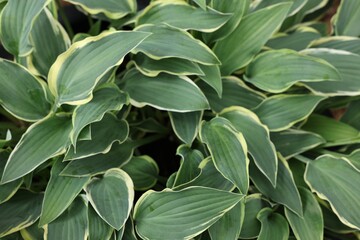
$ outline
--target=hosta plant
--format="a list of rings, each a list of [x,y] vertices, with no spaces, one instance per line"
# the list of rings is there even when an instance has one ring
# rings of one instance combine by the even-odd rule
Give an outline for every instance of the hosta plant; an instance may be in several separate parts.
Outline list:
[[[334,239],[358,239],[360,227],[360,26],[360,0],[329,1],[325,0],[171,0],[153,0],[141,10],[135,0],[70,0],[66,2],[46,0],[0,0],[0,44],[12,57],[0,60],[0,178],[0,239],[62,239],[66,240],[147,239],[155,240],[200,239],[224,240],[247,239],[297,239],[301,240]],[[64,11],[69,8],[76,9],[75,13],[88,19],[88,32],[71,29],[78,24],[68,20]]]

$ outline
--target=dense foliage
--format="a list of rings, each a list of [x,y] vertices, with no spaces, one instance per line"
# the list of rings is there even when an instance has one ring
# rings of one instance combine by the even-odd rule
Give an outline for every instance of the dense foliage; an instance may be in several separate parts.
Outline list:
[[[0,37],[2,46],[13,56],[10,60],[0,59],[0,178],[0,239],[8,239],[103,240],[110,239],[202,239],[222,240],[243,239],[358,239],[360,227],[360,38],[360,0],[342,0],[330,23],[324,19],[332,9],[333,1],[321,0],[171,0],[153,0],[144,10],[138,10],[136,0],[67,0],[70,5],[77,7],[79,15],[87,16],[90,24],[88,33],[73,31],[64,11],[61,1],[41,0],[0,0]]]

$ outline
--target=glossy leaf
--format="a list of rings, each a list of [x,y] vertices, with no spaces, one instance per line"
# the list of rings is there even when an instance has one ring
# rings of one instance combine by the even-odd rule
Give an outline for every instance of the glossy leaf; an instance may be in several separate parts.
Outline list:
[[[266,42],[279,27],[286,16],[292,3],[280,3],[257,11],[244,17],[238,27],[227,37],[223,40],[216,43],[214,47],[214,51],[222,63],[221,68],[222,75],[225,76],[229,75],[233,72],[246,66],[261,49]]]
[[[310,239],[319,240],[323,239],[323,227],[324,229],[323,217],[321,209],[314,195],[308,190],[304,188],[300,188],[299,190],[301,197],[303,205],[303,218],[301,218],[292,212],[285,208],[285,214],[295,235],[297,239],[302,240]]]
[[[57,240],[61,236],[65,236],[69,240],[75,240],[86,239],[87,235],[88,228],[87,215],[87,202],[81,197],[77,197],[65,212],[58,218],[54,221],[48,225],[45,225],[45,231],[44,238],[50,240]]]
[[[260,240],[288,240],[289,234],[289,226],[286,220],[282,215],[278,213],[274,213],[272,209],[268,208],[264,208],[258,213],[257,217],[261,223],[261,229],[258,238]]]
[[[310,115],[320,101],[324,100],[324,97],[312,95],[287,95],[276,95],[272,97],[265,99],[254,111],[259,118],[260,118],[261,122],[268,126],[270,131],[280,131],[288,129],[296,123],[303,120]]]
[[[355,0],[348,0],[346,1],[342,1],[337,12],[334,23],[335,27],[335,31],[336,35],[342,35],[353,36],[357,37],[360,36],[360,31],[357,24],[360,20],[360,5],[359,1]]]
[[[108,240],[110,239],[113,232],[113,228],[106,223],[96,212],[91,206],[88,206],[88,215],[89,235],[89,240],[97,240],[99,239]]]
[[[302,204],[301,199],[293,178],[292,173],[286,161],[280,157],[279,158],[278,172],[277,179],[277,183],[275,188],[270,182],[257,168],[254,164],[250,164],[250,176],[257,189],[272,200],[276,202],[284,205],[299,216],[302,217]]]
[[[161,110],[167,110],[175,112],[188,112],[201,110],[209,108],[206,98],[198,87],[188,78],[165,74],[166,73],[161,74],[155,78],[146,77],[136,70],[128,72],[124,78],[127,81],[124,89],[130,96],[131,104],[137,107],[141,107],[148,105]]]
[[[47,87],[44,82],[34,76],[25,68],[13,62],[6,60],[0,59],[0,80],[1,84],[0,93],[0,104],[10,113],[20,119],[27,121],[37,121],[44,118],[50,112],[51,106],[47,98]],[[15,97],[17,101],[13,101]]]
[[[58,159],[52,167],[51,172],[51,176],[46,188],[42,207],[42,211],[40,219],[39,226],[42,226],[51,222],[61,215],[69,206],[74,200],[81,191],[85,184],[91,179],[88,177],[77,177],[59,176],[60,173],[64,168],[67,165],[60,160],[62,159]]]
[[[298,82],[310,82],[333,81],[341,80],[341,77],[335,68],[324,60],[300,54],[291,50],[271,50],[258,55],[249,65],[246,70],[245,80],[259,88],[265,91],[273,93],[278,93],[283,92]],[[283,67],[277,67],[279,66],[285,66]]]
[[[35,193],[25,190],[19,190],[11,199],[4,203],[0,204],[0,237],[2,237],[12,233],[18,231],[31,225],[39,218],[41,210],[41,203],[43,198],[43,194]]]
[[[334,212],[345,225],[360,230],[359,214],[360,208],[358,199],[359,199],[360,191],[354,191],[360,183],[360,171],[350,164],[347,160],[333,157],[329,155],[323,155],[313,161],[308,162],[304,176],[306,183],[310,186],[311,190],[317,194],[321,198],[329,202]]]
[[[106,72],[113,67],[121,64],[125,55],[131,51],[145,39],[150,34],[139,32],[113,31],[108,31],[94,37],[89,37],[81,41],[74,43],[67,51],[60,55],[50,69],[48,77],[49,86],[51,91],[56,98],[56,105],[59,106],[63,104],[80,105],[90,102],[93,97],[92,93],[97,83]],[[117,48],[117,52],[112,50]]]
[[[203,122],[200,129],[200,135],[201,141],[207,145],[216,167],[223,175],[227,179],[234,183],[241,193],[247,193],[249,186],[249,169],[248,171],[249,160],[247,157],[247,145],[242,134],[236,130],[228,120],[218,117],[220,118],[214,118],[209,122]]]
[[[229,120],[235,128],[235,129],[243,134],[247,144],[249,153],[250,153],[259,169],[270,181],[276,187],[276,182],[278,163],[275,147],[274,146],[270,139],[269,132],[268,128],[260,122],[259,118],[255,114],[249,110],[245,108],[239,107],[231,107],[223,110],[219,115]]]
[[[11,0],[6,5],[2,11],[1,15],[0,26],[0,36],[2,44],[7,51],[16,56],[25,56],[30,54],[33,49],[29,38],[30,32],[36,18],[40,13],[45,6],[51,1],[49,0],[28,1],[16,0]]]
[[[163,23],[167,24],[176,28],[187,30],[195,30],[205,32],[212,32],[218,29],[228,21],[230,17],[230,15],[215,11],[208,7],[207,12],[202,9],[194,7],[182,1],[157,1],[150,4],[142,13],[137,19],[136,23],[137,25],[148,24],[152,24],[157,25]]]
[[[104,176],[100,179],[101,178],[95,178],[87,185],[85,189],[88,198],[91,204],[99,215],[105,221],[114,228],[118,231],[124,225],[126,220],[129,216],[132,206],[134,199],[134,186],[132,181],[128,174],[122,170],[114,168],[105,172]]]
[[[185,143],[191,145],[198,133],[200,123],[202,118],[203,112],[201,111],[195,111],[197,112],[179,113],[173,112],[169,112],[169,116],[171,121],[172,127],[177,137]]]
[[[123,170],[129,175],[134,185],[134,189],[142,191],[147,190],[153,187],[156,183],[158,179],[159,172],[159,168],[156,162],[150,157],[146,155],[141,156],[136,156],[132,157],[130,161],[120,168]]]
[[[41,164],[51,158],[65,153],[67,147],[70,143],[69,135],[71,130],[71,120],[67,117],[55,115],[47,118],[32,125],[21,138],[21,139],[12,152],[6,165],[2,178],[2,183],[13,181],[23,176],[32,171]]]
[[[136,222],[136,228],[137,232],[142,238],[149,239],[163,239],[170,236],[174,239],[188,239],[202,232],[219,219],[228,211],[232,209],[243,197],[243,195],[202,187],[192,187],[179,191],[172,191],[166,188],[163,192],[148,191],[139,199],[135,206],[134,213],[134,219]]]

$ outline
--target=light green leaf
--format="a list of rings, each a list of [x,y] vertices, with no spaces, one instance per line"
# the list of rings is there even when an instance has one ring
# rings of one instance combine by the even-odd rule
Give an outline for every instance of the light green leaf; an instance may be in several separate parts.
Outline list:
[[[122,166],[128,162],[131,158],[133,154],[134,148],[133,144],[130,142],[126,142],[118,145],[118,143],[113,144],[111,149],[108,153],[104,154],[99,154],[92,156],[72,161],[68,164],[60,174],[62,176],[72,176],[77,177],[93,175],[103,173],[109,169],[113,168],[117,168]]]
[[[2,136],[0,139],[0,149],[7,145],[11,143],[12,137],[11,131],[8,128],[6,131],[6,135],[4,134],[6,136]],[[3,135],[2,133],[1,135]]]
[[[113,67],[121,64],[125,55],[131,51],[145,39],[150,34],[141,32],[112,31],[108,31],[94,37],[89,37],[81,41],[74,43],[67,51],[60,55],[50,69],[48,77],[49,87],[51,91],[56,98],[56,105],[59,106],[63,104],[80,105],[87,103],[93,98],[92,92],[98,82],[105,73]]]
[[[118,230],[124,225],[127,218],[129,217],[132,206],[134,199],[134,186],[132,181],[129,175],[121,169],[114,168],[105,172],[104,176],[101,178],[93,178],[91,182],[87,185],[85,189],[88,198],[91,204],[102,219],[108,223],[109,225]]]
[[[332,65],[321,59],[300,54],[298,52],[286,49],[287,50],[271,50],[258,55],[249,65],[246,70],[245,80],[253,84],[257,87],[267,92],[276,93],[284,92],[297,82],[310,82],[333,81],[341,80],[341,77],[336,69]],[[285,67],[277,67],[279,66],[287,66]]]
[[[142,155],[144,156],[137,156],[132,157],[130,161],[120,168],[123,170],[129,175],[133,182],[135,191],[136,190],[144,191],[153,187],[156,183],[158,179],[159,173],[159,169],[157,163],[150,157],[146,155]]]
[[[255,238],[257,237],[259,233],[261,228],[261,224],[260,223],[256,217],[260,210],[266,207],[270,207],[270,204],[262,198],[261,194],[252,194],[245,197],[245,214],[241,230],[239,237],[242,239],[248,239]]]
[[[289,129],[284,131],[278,132],[273,132],[270,137],[275,146],[277,151],[281,153],[284,158],[288,159],[294,156],[312,149],[320,145],[325,143],[325,140],[319,135],[314,133],[301,130]]]
[[[11,199],[4,203],[0,204],[0,237],[2,237],[18,231],[31,225],[39,218],[41,210],[41,203],[43,198],[43,194],[35,193],[25,190],[19,190]]]
[[[8,200],[15,194],[22,184],[23,183],[23,179],[22,178],[5,184],[0,184],[0,204],[7,201]],[[0,176],[1,178],[7,159],[8,161],[9,153],[6,151],[1,151],[0,149]]]
[[[333,157],[329,155],[324,155],[317,158],[316,160],[308,162],[304,176],[306,182],[314,193],[315,192],[321,199],[327,200],[330,204],[333,211],[346,226],[360,230],[360,202],[357,200],[360,199],[360,192],[355,190],[360,184],[360,171],[357,169],[345,159]]]
[[[200,137],[202,142],[206,144],[210,152],[216,167],[223,175],[224,177],[233,182],[240,192],[246,194],[249,187],[249,169],[248,171],[249,160],[247,157],[247,145],[243,136],[240,132],[236,131],[230,122],[224,118],[217,117],[208,122],[203,121],[200,130]]]
[[[215,44],[214,49],[215,54],[218,56],[222,64],[221,67],[221,71],[223,76],[229,75],[233,72],[246,66],[261,49],[266,42],[277,30],[286,16],[292,4],[287,2],[278,4],[259,10],[244,17],[239,25],[229,36]]]
[[[141,107],[148,105],[161,110],[167,110],[175,112],[188,112],[208,109],[208,103],[205,96],[192,80],[184,76],[182,77],[167,74],[163,73],[155,78],[146,77],[136,70],[130,70],[124,77],[126,84],[124,89],[130,96],[131,104],[137,107]]]
[[[201,69],[204,74],[203,75],[199,75],[199,78],[206,82],[210,86],[216,91],[219,97],[223,96],[222,95],[222,81],[221,76],[220,69],[218,65],[212,65],[208,66],[204,65],[199,65]]]
[[[237,240],[241,230],[243,221],[245,214],[245,202],[246,201],[242,200],[234,206],[231,210],[227,212],[216,222],[209,228],[209,233],[211,237],[212,240],[220,240],[224,239],[229,240]]]
[[[66,236],[66,240],[75,240],[86,239],[88,234],[87,209],[87,202],[81,197],[77,197],[65,212],[58,218],[54,221],[48,225],[45,225],[44,228],[45,230],[44,239],[51,240],[58,240],[59,236]]]
[[[360,31],[359,27],[357,23],[360,22],[360,2],[356,0],[348,0],[344,1],[341,1],[341,3],[334,18],[335,31],[336,35],[342,35],[353,36],[357,37],[360,35]]]
[[[69,37],[66,32],[62,26],[53,16],[50,11],[45,8],[39,15],[36,20],[31,31],[31,42],[34,48],[30,56],[30,60],[32,64],[35,68],[42,76],[46,77],[52,64],[53,64],[58,56],[59,55],[67,50],[71,43]]]
[[[347,124],[329,117],[323,116],[324,115],[313,114],[307,119],[306,123],[302,127],[302,129],[313,132],[322,136],[327,142],[324,146],[334,146],[343,145],[351,143],[360,141],[360,131],[351,126]]]
[[[164,23],[174,27],[186,30],[195,30],[205,32],[212,32],[218,29],[228,21],[230,17],[230,15],[219,12],[209,8],[205,11],[202,9],[194,7],[190,5],[183,1],[154,1],[146,8],[144,10],[136,20],[136,24],[137,26],[145,24],[152,24],[156,25]]]
[[[292,212],[285,208],[285,214],[295,235],[298,240],[308,240],[306,239],[323,240],[323,231],[324,225],[322,212],[318,202],[312,193],[308,190],[304,188],[300,188],[299,190],[301,197],[303,205],[303,218],[301,218]]]
[[[359,68],[357,67],[360,63],[360,55],[354,54],[346,51],[333,49],[317,49],[313,48],[302,51],[302,52],[311,56],[323,59],[332,65],[337,69],[341,76],[341,80],[337,81],[315,82],[308,82],[303,84],[307,87],[312,91],[319,95],[336,96],[356,96],[360,94],[360,83],[358,79],[360,72]]]
[[[106,114],[101,121],[91,124],[91,140],[79,141],[76,145],[76,152],[73,146],[70,147],[64,158],[64,161],[69,160],[78,159],[95,155],[100,153],[104,153],[108,152],[111,148],[112,144],[115,142],[123,143],[128,136],[129,132],[129,128],[128,123],[124,120],[118,120],[115,115],[110,114]]]
[[[205,230],[224,215],[228,211],[232,209],[243,197],[243,195],[233,193],[204,187],[192,187],[179,191],[173,191],[166,189],[161,192],[149,191],[142,195],[135,206],[134,213],[134,219],[136,222],[136,229],[138,234],[145,239],[167,239],[169,235],[173,239],[188,239],[199,234]]]
[[[360,55],[360,40],[358,37],[340,36],[330,36],[332,37],[327,37],[321,38],[313,42],[312,41],[311,47],[320,48],[325,48],[341,50],[347,51],[356,54]]]
[[[244,14],[247,12],[250,2],[249,0],[244,0],[240,1],[234,0],[229,1],[217,0],[213,0],[209,3],[211,7],[216,10],[223,13],[227,13],[231,14],[230,19],[222,26],[214,32],[210,33],[203,33],[203,37],[206,43],[211,43],[225,38],[233,32],[239,24]]]
[[[169,112],[169,115],[171,122],[172,127],[175,133],[180,140],[187,144],[191,145],[198,133],[200,123],[202,119],[203,112],[202,111],[199,111],[195,112],[181,113],[173,112]]]
[[[320,33],[316,30],[315,29],[310,27],[303,26],[298,28],[295,31],[288,34],[284,33],[279,33],[281,34],[276,35],[272,38],[266,43],[266,46],[271,48],[274,49],[284,49],[282,48],[290,49],[298,51],[305,49],[315,40],[321,37]],[[304,2],[306,1],[300,0]]]
[[[252,109],[259,105],[265,98],[265,96],[258,92],[246,86],[244,82],[239,79],[235,77],[231,76],[232,77],[223,77],[222,80],[223,89],[222,93],[222,97],[220,98],[214,89],[213,89],[207,84],[201,81],[197,83],[204,93],[208,100],[212,110],[216,112],[221,112],[225,108],[232,106],[241,106],[250,109]]]
[[[99,14],[103,14],[107,17],[111,19],[118,19],[122,18],[127,15],[135,12],[137,7],[136,5],[136,1],[134,0],[124,0],[120,1],[112,0],[104,0],[100,2],[96,0],[66,0],[66,1],[78,6],[82,8],[87,12],[93,15]]]
[[[134,62],[137,69],[143,74],[150,77],[156,77],[162,72],[174,75],[203,75],[203,72],[197,63],[184,59],[177,58],[173,58],[159,59],[155,60],[148,57],[144,53],[139,53],[134,56]]]
[[[5,6],[1,13],[0,22],[0,36],[2,44],[6,50],[15,56],[20,56],[22,57],[30,54],[33,49],[29,38],[30,32],[36,18],[40,13],[45,6],[51,1],[49,0],[26,1],[20,0],[10,0]]]
[[[220,116],[226,118],[231,122],[235,129],[243,134],[247,144],[249,153],[250,153],[259,169],[269,180],[275,187],[276,185],[277,170],[278,162],[275,148],[270,139],[269,132],[268,128],[260,122],[259,118],[255,114],[249,110],[245,108],[239,107],[231,107],[223,110],[220,114]]]
[[[73,129],[71,133],[71,141],[74,146],[76,146],[76,142],[81,131],[88,125],[95,122],[101,121],[106,112],[111,111],[116,111],[121,110],[124,104],[128,104],[128,97],[125,93],[121,91],[115,86],[110,85],[105,87],[101,88],[94,92],[94,96],[92,100],[87,104],[81,105],[75,108],[72,119]]]
[[[69,206],[80,192],[85,185],[91,179],[88,177],[77,177],[59,176],[60,172],[63,170],[67,163],[63,163],[61,159],[58,159],[52,167],[50,179],[47,185],[44,198],[42,207],[42,211],[40,219],[39,226],[42,226],[51,222],[61,215]]]
[[[141,52],[155,60],[171,58],[178,58],[187,60],[206,65],[213,65],[220,64],[220,62],[214,53],[201,41],[196,39],[190,34],[185,31],[165,25],[154,25],[146,24],[135,28],[135,31],[140,31],[153,33],[131,52],[136,53]]]
[[[45,83],[31,74],[27,69],[13,62],[6,60],[0,59],[0,80],[1,84],[0,93],[0,104],[9,112],[17,118],[27,121],[37,121],[44,118],[50,112],[51,106],[47,99],[47,87]],[[13,101],[15,97],[17,101]]]
[[[268,208],[264,208],[258,213],[257,217],[258,219],[261,223],[261,229],[258,238],[260,240],[288,240],[289,236],[289,226],[286,220],[283,216],[278,213],[274,213],[272,209]]]
[[[302,204],[300,196],[294,181],[292,173],[286,161],[279,155],[277,183],[275,188],[271,183],[257,168],[254,164],[250,164],[250,176],[257,189],[272,200],[283,205],[284,205],[299,216],[303,216],[302,209]]]
[[[32,171],[41,164],[53,157],[63,154],[70,143],[69,135],[71,130],[71,120],[67,117],[58,115],[54,115],[32,125],[24,134],[12,152],[6,165],[1,181],[3,183],[9,182],[17,179]]]
[[[277,95],[268,98],[263,101],[254,111],[258,116],[260,118],[261,122],[268,126],[270,131],[280,131],[288,129],[296,123],[303,120],[310,115],[320,101],[324,100],[324,97],[312,95],[304,95],[296,94],[290,95],[283,94],[285,95]]]
[[[88,206],[88,215],[89,235],[89,240],[98,240],[100,239],[104,240],[108,240],[110,239],[113,232],[113,228],[106,223],[96,212],[91,206]]]

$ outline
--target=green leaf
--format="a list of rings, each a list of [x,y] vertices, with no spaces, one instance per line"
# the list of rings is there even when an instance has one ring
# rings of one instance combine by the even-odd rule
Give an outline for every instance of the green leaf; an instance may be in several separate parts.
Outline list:
[[[261,49],[268,39],[274,34],[285,18],[292,4],[287,2],[278,4],[259,10],[244,17],[238,27],[228,36],[224,39],[216,43],[214,47],[214,51],[222,63],[221,68],[222,75],[226,76],[239,69],[247,65],[252,59]]]
[[[346,157],[359,171],[360,169],[360,150],[358,149],[357,149],[347,156]]]
[[[360,141],[360,132],[355,128],[345,123],[343,123],[332,118],[321,115],[316,114],[312,114],[307,120],[305,124],[302,127],[302,129],[313,132],[322,136],[326,141],[326,146],[334,146],[343,145],[351,143]],[[331,129],[331,131],[328,130]]]
[[[360,40],[358,37],[340,36],[330,36],[332,37],[327,37],[321,38],[313,42],[312,41],[311,47],[321,48],[325,48],[341,50],[347,51],[356,54],[360,55]]]
[[[107,17],[111,19],[118,19],[122,18],[127,15],[136,11],[136,1],[134,0],[125,0],[121,1],[111,0],[104,0],[100,2],[96,0],[66,0],[66,1],[78,6],[82,8],[87,12],[93,15],[99,14],[103,14]]]
[[[320,201],[320,205],[322,212],[323,216],[324,224],[325,229],[329,230],[333,232],[346,234],[347,233],[351,233],[355,231],[357,231],[356,230],[345,225],[341,222],[337,216],[331,209],[331,208],[326,202]]]
[[[106,72],[113,67],[121,64],[125,55],[131,51],[145,39],[150,34],[139,32],[113,31],[108,31],[94,37],[89,37],[81,41],[72,44],[68,50],[59,56],[50,69],[48,77],[49,87],[51,91],[56,98],[56,105],[59,106],[63,104],[80,105],[87,103],[93,98],[92,92],[97,83]]]
[[[48,74],[50,68],[55,61],[58,56],[59,55],[67,50],[71,43],[69,37],[66,32],[63,28],[61,24],[54,18],[50,11],[45,8],[39,15],[36,20],[31,31],[31,42],[34,48],[29,59],[35,68],[42,76],[46,77]]]
[[[58,240],[59,236],[66,236],[66,239],[71,240],[75,240],[86,239],[88,233],[87,210],[87,202],[81,197],[77,197],[65,212],[58,218],[54,221],[44,227],[45,230],[44,239],[53,240]]]
[[[211,7],[216,10],[223,13],[227,13],[231,14],[230,19],[222,26],[214,32],[210,33],[203,33],[203,37],[206,43],[211,43],[225,38],[233,32],[239,24],[244,14],[247,12],[250,2],[249,0],[237,1],[236,0],[230,1],[216,0],[212,0],[210,4]]]
[[[252,109],[259,105],[265,98],[265,96],[258,92],[246,86],[244,82],[237,78],[233,76],[229,77],[223,77],[222,80],[223,89],[222,93],[222,97],[220,98],[216,91],[207,84],[203,82],[197,82],[197,83],[204,93],[208,100],[212,110],[216,112],[221,112],[225,108],[232,106],[241,106],[250,109]]]
[[[260,118],[261,122],[268,126],[270,131],[280,131],[288,129],[296,123],[303,120],[307,118],[315,108],[319,102],[323,100],[324,97],[312,95],[291,94],[285,94],[283,95],[276,95],[268,98],[263,101],[254,111],[259,118]]]
[[[77,177],[59,176],[60,172],[63,170],[67,163],[63,163],[61,159],[58,159],[52,167],[50,179],[48,183],[46,188],[42,207],[42,211],[40,219],[39,226],[42,226],[51,222],[61,215],[69,206],[73,202],[76,197],[81,191],[82,189],[90,179],[89,177]]]
[[[2,11],[0,19],[0,36],[2,44],[6,50],[15,56],[20,56],[22,57],[30,54],[33,49],[29,37],[31,29],[34,23],[36,18],[40,13],[45,6],[51,1],[49,0],[28,1],[16,0],[12,0],[7,3]]]
[[[206,10],[207,5],[206,0],[193,0],[194,4],[195,3],[204,10]]]
[[[325,140],[319,135],[314,133],[301,130],[289,129],[284,131],[278,132],[273,132],[270,137],[275,146],[277,151],[281,153],[284,158],[288,159],[301,153],[305,152],[325,143]]]
[[[0,204],[7,201],[8,200],[15,194],[22,184],[23,183],[23,179],[19,179],[15,181],[14,181],[4,184],[0,184]],[[1,178],[7,159],[8,161],[9,153],[6,151],[1,151],[0,149],[0,176]]]
[[[264,208],[258,213],[257,217],[258,219],[261,223],[261,229],[258,238],[260,240],[288,240],[289,236],[289,226],[286,220],[283,216],[278,213],[274,213],[272,209],[268,208]]]
[[[318,202],[312,193],[308,190],[304,188],[300,188],[299,190],[301,197],[303,205],[303,218],[301,218],[292,212],[285,208],[285,214],[295,235],[298,240],[305,240],[310,239],[319,240],[323,239],[323,231],[324,225],[322,212]]]
[[[129,175],[133,182],[135,190],[142,191],[147,190],[153,187],[156,183],[158,179],[159,173],[159,169],[157,163],[150,157],[146,155],[141,156],[132,157],[130,161],[120,168],[123,170]]]
[[[266,46],[271,48],[274,49],[285,49],[283,48],[299,51],[308,48],[309,45],[315,40],[321,37],[320,33],[316,30],[315,29],[310,27],[303,26],[298,28],[295,31],[288,34],[284,33],[280,33],[269,40],[266,44]],[[304,2],[306,1],[300,0]]]
[[[142,195],[135,206],[134,213],[134,219],[136,222],[136,229],[138,234],[145,239],[166,239],[169,235],[173,239],[188,239],[199,234],[205,230],[224,215],[228,211],[232,209],[243,197],[243,195],[233,193],[204,187],[192,187],[179,191],[173,191],[166,189],[161,192],[149,191]]]
[[[270,206],[269,202],[264,200],[261,195],[262,194],[250,194],[252,195],[247,195],[245,198],[245,214],[241,230],[239,237],[242,239],[248,239],[255,238],[257,237],[259,233],[261,228],[261,224],[260,223],[256,217],[260,210],[266,207],[270,207]]]
[[[335,18],[334,22],[336,35],[342,35],[353,36],[357,37],[360,35],[360,31],[358,26],[357,24],[360,20],[360,2],[356,0],[349,0],[345,1],[342,1],[337,12],[337,13],[334,18]]]
[[[250,176],[257,189],[272,200],[283,205],[284,205],[299,216],[301,217],[303,215],[302,210],[302,204],[300,196],[294,181],[292,173],[286,161],[279,155],[279,161],[276,188],[271,183],[257,168],[254,164],[250,164]]]
[[[136,20],[136,25],[151,24],[158,25],[164,23],[174,27],[179,28],[185,30],[195,30],[205,32],[212,32],[218,29],[228,21],[230,17],[230,15],[219,12],[209,8],[205,11],[202,9],[194,7],[182,1],[155,1],[150,4],[140,15]]]
[[[199,111],[195,112],[181,113],[173,112],[169,112],[169,115],[171,122],[172,127],[175,133],[180,140],[187,144],[191,145],[198,133],[200,123],[202,119],[203,112],[202,111]]]
[[[172,58],[160,59],[154,60],[142,53],[139,53],[134,56],[134,62],[137,69],[143,74],[150,77],[156,77],[162,72],[174,75],[203,75],[203,72],[197,63],[184,59],[176,58]]]
[[[101,178],[93,178],[91,182],[87,185],[85,189],[88,198],[91,204],[102,219],[108,223],[109,225],[118,230],[124,225],[127,218],[129,217],[132,206],[134,199],[134,186],[132,181],[129,175],[121,169],[114,168],[105,172],[104,176]]]
[[[35,223],[28,227],[20,230],[20,231],[22,237],[22,239],[31,240],[35,240],[42,239],[44,234],[44,229],[39,227],[38,224],[38,222],[35,222]]]
[[[324,155],[319,157],[314,161],[308,162],[304,176],[306,182],[314,193],[315,192],[321,199],[327,200],[330,204],[333,211],[346,226],[360,230],[360,220],[358,216],[360,216],[360,203],[358,200],[360,197],[360,192],[355,190],[360,184],[360,171],[357,169],[345,159],[333,157],[329,155]]]
[[[245,201],[241,201],[235,205],[231,210],[227,212],[216,222],[209,228],[209,233],[211,237],[212,240],[219,240],[223,239],[232,240],[237,240],[241,230],[243,221],[245,214]]]
[[[116,111],[121,110],[124,104],[128,104],[128,96],[123,92],[118,89],[118,87],[112,85],[108,85],[99,89],[94,92],[94,95],[92,100],[86,104],[78,106],[75,109],[72,118],[73,129],[71,133],[71,141],[74,146],[76,146],[76,142],[81,131],[88,125],[95,122],[101,121],[106,112],[112,111]]]
[[[112,168],[117,168],[122,166],[128,162],[131,158],[133,154],[134,148],[133,144],[130,142],[126,142],[118,145],[118,143],[113,144],[111,149],[108,153],[104,154],[99,154],[92,156],[72,161],[68,164],[60,174],[62,176],[70,176],[79,177],[84,176],[95,175],[101,173],[103,173],[108,170]]]
[[[220,116],[226,118],[231,122],[235,129],[243,134],[247,144],[249,153],[250,153],[259,169],[269,180],[275,187],[276,185],[277,170],[278,162],[275,148],[270,139],[269,132],[268,128],[260,122],[259,118],[255,114],[249,110],[245,108],[239,107],[231,107],[223,110],[220,114]]]
[[[350,103],[347,107],[346,111],[342,117],[341,118],[341,122],[347,123],[348,124],[354,127],[360,131],[360,113],[358,110],[360,106],[360,100],[356,100],[351,102]]]
[[[153,25],[147,24],[135,28],[135,31],[140,31],[153,33],[131,52],[135,53],[142,52],[151,58],[157,60],[171,58],[179,58],[206,65],[213,65],[220,64],[220,62],[214,53],[201,41],[196,39],[190,34],[185,31],[165,25]]]
[[[271,50],[258,55],[249,65],[246,70],[245,80],[259,88],[267,92],[276,93],[284,92],[297,82],[309,82],[334,81],[341,80],[341,77],[335,68],[324,60],[300,54],[295,51],[286,49],[284,50]],[[277,67],[279,66],[287,66],[285,67]]]
[[[43,198],[43,194],[35,193],[25,190],[19,190],[11,199],[4,203],[0,204],[0,237],[2,237],[18,231],[31,225],[39,218],[41,210],[41,203]]]
[[[100,239],[104,240],[108,240],[110,239],[113,232],[113,228],[106,223],[96,212],[91,206],[88,206],[88,215],[89,235],[89,240],[98,240]]]
[[[289,2],[293,3],[292,4],[288,14],[288,16],[291,16],[297,13],[300,9],[304,7],[308,0],[261,0],[257,5],[255,2],[255,6],[254,10],[258,10],[278,3]]]
[[[6,135],[1,137],[2,138],[4,139],[0,139],[0,149],[7,145],[11,143],[12,137],[11,131],[8,128],[6,131]]]
[[[131,104],[137,107],[141,107],[148,105],[161,110],[167,110],[175,112],[188,112],[208,109],[208,103],[205,96],[192,80],[184,76],[182,77],[167,74],[163,73],[155,78],[146,77],[136,70],[130,70],[124,77],[126,84],[124,89],[130,96]]]
[[[128,136],[129,132],[129,128],[128,123],[124,120],[118,120],[115,115],[110,114],[106,114],[101,121],[91,124],[91,140],[80,141],[76,143],[76,151],[73,146],[70,147],[63,160],[70,160],[82,158],[92,156],[100,153],[104,153],[108,152],[111,148],[112,144],[115,142],[123,143]]]
[[[122,238],[119,238],[119,234],[117,239],[132,240],[138,240],[137,236],[135,232],[134,224],[132,218],[132,216],[130,216],[126,222],[124,227],[125,227]]]
[[[1,84],[0,93],[0,104],[9,112],[17,118],[27,121],[37,121],[44,118],[50,112],[51,106],[47,99],[47,87],[45,83],[31,74],[27,69],[13,62],[6,60],[0,59],[0,80]],[[17,101],[13,101],[15,97]]]
[[[41,164],[53,157],[63,154],[70,143],[69,135],[71,130],[71,120],[67,117],[58,115],[54,115],[32,125],[24,134],[12,152],[6,165],[1,181],[3,184],[17,179],[32,171]]]
[[[222,95],[222,81],[221,76],[220,69],[218,65],[212,65],[208,66],[204,65],[199,65],[201,69],[204,74],[203,75],[199,75],[199,78],[203,80],[204,81],[215,90],[219,97],[223,96]]]
[[[203,121],[200,130],[200,134],[201,141],[207,145],[216,167],[222,174],[225,178],[233,182],[240,192],[246,194],[249,187],[249,169],[248,171],[249,160],[247,157],[247,144],[242,134],[236,130],[228,120],[224,118],[217,117],[208,122]]]

